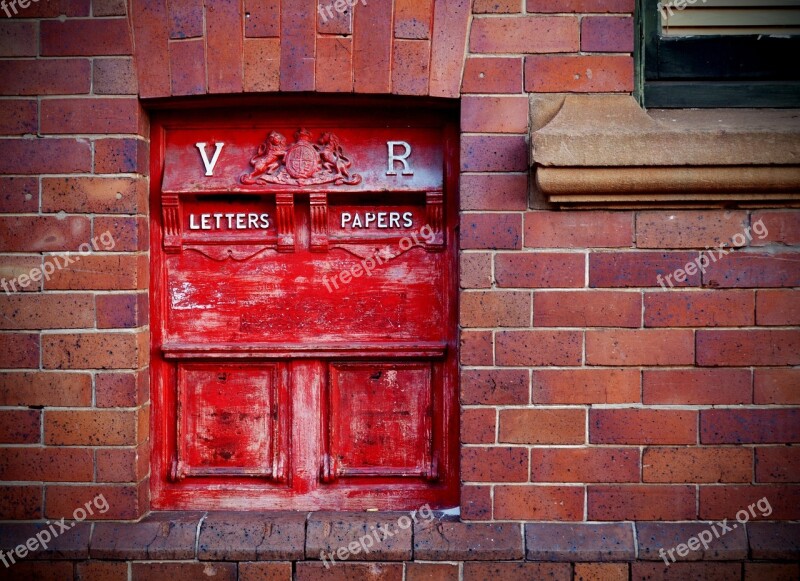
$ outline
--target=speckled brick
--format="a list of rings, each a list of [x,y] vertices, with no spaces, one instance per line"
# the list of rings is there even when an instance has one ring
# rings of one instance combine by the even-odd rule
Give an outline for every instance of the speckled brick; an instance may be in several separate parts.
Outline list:
[[[132,293],[116,294],[96,295],[97,323],[97,328],[112,328],[116,329],[140,327],[148,324],[149,316],[149,301],[146,293]]]
[[[4,80],[0,90],[1,95],[69,95],[88,94],[91,86],[91,65],[89,59],[77,58],[75,59],[44,59],[32,61],[26,60],[10,60],[0,61],[0,77]]]
[[[697,517],[695,487],[686,485],[652,485],[618,484],[603,485],[599,484],[587,486],[587,512],[589,520],[611,521],[618,520],[689,520]]]
[[[633,230],[634,216],[632,212],[571,211],[567,212],[538,211],[525,213],[525,247],[536,248],[599,248],[632,247],[634,236]]]
[[[493,340],[491,331],[468,331],[462,330],[460,333],[460,362],[464,365],[491,365],[493,362]]]
[[[594,365],[628,366],[649,365],[689,365],[694,363],[694,331],[689,329],[604,329],[586,331],[586,342],[585,347],[587,364]]]
[[[766,579],[773,581],[795,581],[800,578],[800,563],[793,563],[789,564],[781,563],[744,563],[745,568],[744,581],[762,581]]]
[[[755,323],[755,292],[742,290],[680,291],[670,289],[670,292],[645,292],[644,297],[644,326],[649,327],[687,327],[750,326]]]
[[[579,521],[583,519],[584,507],[584,486],[556,486],[496,485],[494,493],[494,518],[502,520],[536,520]]]
[[[517,404],[527,404],[529,400],[529,375],[527,370],[495,370],[462,370],[460,386],[461,394],[461,402],[465,404],[486,404],[490,405]]]
[[[75,373],[49,372],[37,371],[35,372],[0,372],[0,405],[7,406],[25,405],[34,406],[63,407],[88,407],[92,400],[92,377],[86,373]]]
[[[143,121],[141,105],[136,98],[72,98],[70,99],[49,99],[42,102],[40,128],[41,134],[100,133],[137,133],[142,129]]]
[[[555,581],[571,581],[570,565],[566,563],[513,563],[507,562],[481,563],[469,562],[464,564],[463,575],[463,581],[487,581],[513,579],[522,579],[533,580],[545,579]]]
[[[26,174],[51,173],[81,173],[91,171],[91,146],[88,140],[84,138],[69,139],[65,138],[26,138],[22,139],[0,139],[0,146],[6,154],[0,158],[0,173]],[[0,70],[0,79],[3,74]]]
[[[74,566],[72,562],[30,562],[24,561],[18,561],[9,569],[0,570],[0,578],[4,581],[17,581],[21,579],[27,580],[48,581],[62,581],[66,579],[72,579]]]
[[[540,292],[534,293],[533,312],[533,324],[538,327],[641,327],[642,310],[641,294],[636,292],[590,291],[582,292],[560,291]]]
[[[146,508],[144,504],[148,485],[146,480],[137,485],[111,485],[107,484],[89,485],[49,485],[45,487],[45,494],[46,518],[57,519],[63,516],[72,516],[80,506],[83,510],[87,502],[92,504],[92,513],[87,513],[87,520],[134,520],[141,516]],[[100,512],[100,508],[104,507],[102,500],[97,498],[101,495],[106,500],[106,512]],[[90,526],[87,522],[82,526]]]
[[[92,450],[87,448],[57,447],[34,448],[13,447],[9,448],[0,448],[0,471],[6,481],[29,481],[34,474],[37,481],[48,482],[85,482],[92,481],[94,477],[93,456]]]
[[[70,522],[65,523],[69,527],[69,532],[53,537],[45,550],[40,546],[26,557],[27,560],[50,559],[56,560],[63,559],[84,559],[89,557],[88,549],[91,527],[90,523]],[[9,523],[0,528],[0,550],[8,550],[13,549],[18,545],[24,544],[28,538],[35,538],[36,534],[50,528],[44,523]],[[57,524],[54,530],[59,531]],[[66,516],[70,517],[71,513]]]
[[[240,562],[238,565],[239,581],[292,581],[293,577],[292,566],[292,562]]]
[[[24,519],[39,519],[42,515],[42,508],[43,494],[41,485],[0,485],[0,518],[5,519],[17,520]]]
[[[695,563],[675,562],[667,566],[663,561],[659,563],[635,562],[631,564],[631,578],[635,580],[684,581],[690,579],[708,581],[728,581],[741,578],[742,564],[733,562],[729,563],[701,562]]]
[[[435,520],[430,523],[420,523],[414,526],[414,559],[419,560],[474,560],[519,559],[523,558],[523,541],[520,526],[514,523],[466,523]]]
[[[202,0],[174,0],[168,4],[169,12],[169,39],[181,39],[202,37],[204,33],[204,13]]]
[[[713,254],[718,258],[710,264],[703,275],[703,286],[726,288],[794,287],[800,286],[800,252],[788,252],[758,253],[738,251],[736,253],[719,256],[718,251]]]
[[[461,216],[460,245],[462,249],[521,249],[521,215],[511,213],[494,213],[492,214],[465,214]]]
[[[0,250],[16,252],[46,252],[70,250],[75,251],[84,243],[91,239],[91,231],[90,218],[83,216],[72,216],[58,217],[52,216],[32,216],[4,217],[0,218]],[[19,236],[19,232],[26,232],[25,236]]]
[[[98,95],[135,95],[137,91],[137,79],[132,58],[127,57],[95,58],[93,64],[93,92]]]
[[[531,482],[572,482],[576,483],[603,482],[636,482],[640,480],[641,468],[639,458],[640,454],[638,447],[605,447],[573,448],[537,447],[531,449]]]
[[[678,282],[674,277],[668,280],[663,277],[671,275],[678,269],[683,269],[687,263],[692,262],[698,257],[698,253],[682,252],[592,252],[589,256],[589,287],[660,287],[659,275],[665,288],[695,286],[700,286],[701,278],[699,271]]]
[[[700,434],[702,443],[731,444],[760,443],[791,443],[800,441],[800,410],[783,408],[777,409],[757,409],[708,409],[700,411]]]
[[[149,354],[147,350],[148,335],[144,333],[118,332],[100,332],[96,333],[50,334],[43,336],[42,361],[44,368],[51,369],[134,369],[140,367],[142,362]]]
[[[460,206],[462,210],[476,210],[521,211],[526,209],[528,196],[528,175],[524,173],[510,173],[496,174],[489,173],[485,174],[469,174],[461,175],[460,182]]]
[[[564,53],[577,52],[579,48],[579,29],[577,16],[529,16],[509,17],[475,17],[472,23],[469,46],[471,53],[533,54],[540,53]]]
[[[322,579],[329,581],[403,581],[403,563],[359,563],[355,562],[349,563],[337,563],[327,568],[320,562],[305,561],[307,562],[298,562],[296,566],[295,581],[318,581]]]
[[[528,482],[528,452],[526,448],[503,446],[492,446],[490,447],[461,447],[461,477],[463,481],[474,482]]]
[[[538,561],[623,561],[635,559],[635,552],[633,526],[629,523],[594,524],[586,523],[575,524],[567,523],[538,523],[525,525],[526,560]]]
[[[800,369],[794,368],[762,368],[754,370],[754,404],[800,404]]]
[[[523,409],[512,409],[500,409],[499,418],[499,441],[508,443],[521,444],[582,444],[586,442],[585,410],[581,408]]]
[[[45,414],[44,431],[45,443],[53,445],[104,445],[108,446],[136,444],[136,413],[132,411],[108,410],[47,410]]]
[[[531,292],[507,291],[472,291],[462,293],[459,304],[460,314],[460,323],[462,328],[477,327],[529,327],[531,320]]]
[[[46,20],[40,23],[41,51],[42,56],[83,56],[124,55],[131,54],[132,48],[130,29],[126,18],[105,18],[99,19]]]
[[[7,444],[35,444],[41,442],[41,411],[33,409],[20,409],[16,410],[0,410],[0,443]]]
[[[575,563],[574,570],[574,581],[629,581],[629,564],[625,563]]]
[[[697,411],[687,410],[655,409],[625,408],[623,409],[590,409],[589,414],[589,422],[590,442],[596,444],[629,444],[633,445],[654,444],[696,444],[698,436],[697,431]]]
[[[195,555],[195,546],[197,527],[203,513],[198,512],[163,512],[152,514],[139,523],[96,523],[92,537],[91,556],[95,559],[134,560],[172,560],[193,559]]]
[[[800,559],[800,523],[747,523],[748,539],[752,557],[754,559],[795,560]]]
[[[108,251],[123,252],[129,252],[149,249],[148,222],[146,218],[138,216],[97,216],[93,217],[94,225],[94,231],[105,236],[105,240],[114,240],[113,248],[107,247]]]
[[[39,205],[39,182],[37,178],[33,177],[0,177],[0,212],[5,213],[19,213],[34,212],[38,211]]]
[[[75,581],[128,581],[128,563],[122,562],[85,561],[75,564]]]
[[[640,400],[640,373],[638,369],[582,369],[534,370],[532,376],[532,399],[533,403],[552,404],[636,403]]]
[[[134,407],[147,401],[149,394],[149,373],[141,372],[119,372],[97,373],[95,377],[95,395],[97,407]]]
[[[497,364],[505,366],[576,366],[581,364],[582,356],[582,343],[583,335],[580,331],[544,330],[532,330],[530,331],[502,331],[497,333],[496,352]]]
[[[492,284],[492,257],[490,253],[461,253],[459,257],[460,265],[459,271],[460,281],[460,285],[462,289],[482,288],[490,288]]]
[[[800,485],[790,484],[766,484],[755,486],[748,484],[716,484],[714,485],[700,485],[699,490],[699,517],[703,519],[714,519],[731,518],[744,519],[742,511],[746,512],[749,519],[753,521],[764,520],[800,520]]]
[[[394,37],[404,39],[430,39],[431,33],[431,23],[433,12],[433,0],[395,0],[394,5]]]
[[[51,295],[20,293],[18,294],[0,294],[0,329],[59,329],[92,327],[94,323],[94,312],[93,297],[87,293],[67,293]]]
[[[688,561],[711,560],[739,560],[746,559],[748,554],[747,536],[743,527],[724,532],[717,528],[711,528],[716,523],[672,523],[640,522],[635,524],[637,531],[638,553],[640,559],[658,561],[662,559],[659,553],[660,548],[666,550],[688,542],[692,537],[696,537],[705,530],[712,535],[712,539],[707,541],[707,548],[701,544],[698,549],[693,549],[679,559]],[[702,538],[706,538],[708,534],[703,534]]]
[[[800,482],[800,446],[772,446],[755,448],[755,462],[756,482],[783,482],[787,483]]]
[[[220,512],[208,514],[201,527],[198,548],[198,559],[203,560],[254,560],[301,559],[304,555],[303,543],[305,536],[305,514],[300,512],[286,513],[245,513]]]
[[[475,93],[481,94],[486,93],[513,94],[522,93],[522,57],[470,57],[465,60],[462,84],[462,92],[466,94]]]
[[[523,135],[463,135],[461,139],[461,170],[479,172],[505,171],[512,172],[526,171],[528,167],[528,146]]]
[[[174,581],[178,579],[198,579],[211,578],[215,581],[237,581],[237,563],[206,562],[198,563],[162,563],[152,562],[150,563],[131,563],[131,581]]]
[[[753,227],[754,236],[751,245],[756,246],[766,245],[775,243],[790,246],[800,245],[800,213],[795,209],[788,210],[773,210],[753,211],[750,222]]]
[[[693,368],[695,369],[647,369],[642,372],[642,397],[645,404],[679,405],[698,404],[744,404],[752,402],[752,372],[748,369],[730,369],[726,368],[712,369]]]
[[[495,255],[495,279],[498,287],[531,288],[580,288],[585,286],[585,255],[576,253],[548,252],[526,252],[524,253],[499,253]]]
[[[800,292],[793,290],[774,289],[776,290],[758,290],[756,296],[756,324],[763,325],[785,326],[790,325],[800,325]]]
[[[467,485],[461,487],[461,518],[466,521],[480,521],[491,520],[492,512],[491,486],[477,486]]]
[[[496,413],[494,408],[467,408],[461,410],[461,421],[460,425],[461,435],[460,441],[465,444],[495,443],[496,421]]]
[[[4,106],[0,112],[0,134],[7,135],[14,135],[35,134],[38,130],[38,108],[36,100],[4,100]]]
[[[94,141],[94,172],[100,174],[127,173],[137,173],[146,174],[148,170],[149,158],[149,145],[147,141],[134,138],[102,138]]]
[[[412,543],[411,518],[408,512],[386,512],[379,515],[320,512],[311,514],[306,525],[305,557],[309,559],[322,559],[324,553],[327,559],[348,559],[362,561],[402,561],[411,559]]]
[[[753,452],[750,448],[704,447],[653,447],[645,449],[643,453],[643,482],[709,483],[736,482],[750,482],[753,477]]]

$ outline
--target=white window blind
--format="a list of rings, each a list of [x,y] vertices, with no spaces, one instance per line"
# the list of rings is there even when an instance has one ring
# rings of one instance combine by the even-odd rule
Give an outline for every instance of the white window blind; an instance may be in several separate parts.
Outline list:
[[[695,0],[691,3],[687,0],[661,0],[658,6],[662,23],[662,34],[668,36],[765,34],[770,35],[787,35],[800,34],[800,0]]]

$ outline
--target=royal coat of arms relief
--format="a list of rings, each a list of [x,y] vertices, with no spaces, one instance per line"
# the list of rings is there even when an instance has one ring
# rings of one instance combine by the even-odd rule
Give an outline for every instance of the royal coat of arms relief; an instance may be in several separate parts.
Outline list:
[[[257,152],[249,161],[254,170],[240,176],[240,182],[245,185],[266,184],[298,185],[302,186],[332,183],[336,185],[357,185],[363,180],[359,174],[349,173],[352,162],[345,154],[338,137],[334,133],[323,132],[315,144],[311,133],[302,127],[294,134],[295,142],[288,145],[285,136],[275,131],[270,132],[265,142],[259,145]]]

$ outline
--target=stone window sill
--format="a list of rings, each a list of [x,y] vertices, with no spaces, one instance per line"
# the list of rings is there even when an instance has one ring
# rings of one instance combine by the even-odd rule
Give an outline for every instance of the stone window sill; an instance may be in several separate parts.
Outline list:
[[[539,192],[551,203],[567,206],[678,207],[686,205],[710,207],[800,205],[800,109],[655,109],[646,111],[629,95],[536,95],[531,97],[531,159]]]

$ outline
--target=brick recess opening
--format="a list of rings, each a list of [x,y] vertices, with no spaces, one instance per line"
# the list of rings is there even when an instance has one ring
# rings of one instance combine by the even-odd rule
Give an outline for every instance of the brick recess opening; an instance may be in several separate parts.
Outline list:
[[[149,579],[211,575],[217,578],[478,579],[494,578],[621,579],[798,579],[800,340],[798,308],[800,223],[797,210],[753,199],[689,208],[678,198],[668,207],[559,209],[541,200],[530,165],[530,132],[547,124],[558,111],[529,107],[532,94],[628,94],[634,89],[634,0],[368,0],[333,16],[324,20],[314,0],[199,2],[68,0],[32,3],[0,21],[0,208],[1,323],[0,342],[0,548],[11,566],[0,571],[7,578]],[[321,102],[335,93],[429,98],[460,106],[459,327],[460,514],[421,518],[371,549],[327,565],[319,557],[349,546],[374,527],[396,526],[403,513],[151,512],[150,329],[149,160],[154,155],[151,122],[159,108],[263,106],[259,94],[312,95]],[[768,231],[669,288],[657,281],[694,261],[760,222]],[[107,501],[45,548],[15,550],[56,519],[77,519],[75,511],[101,495]],[[739,526],[695,551],[688,543],[722,519]],[[667,565],[658,550],[676,549],[677,562]],[[772,511],[757,508],[766,498]]]
[[[159,509],[336,510],[451,508],[458,505],[457,324],[457,136],[455,108],[436,105],[413,107],[402,101],[272,101],[233,116],[228,109],[158,112],[153,121],[153,149],[151,194],[152,446],[151,482],[152,506]]]

